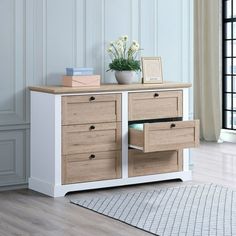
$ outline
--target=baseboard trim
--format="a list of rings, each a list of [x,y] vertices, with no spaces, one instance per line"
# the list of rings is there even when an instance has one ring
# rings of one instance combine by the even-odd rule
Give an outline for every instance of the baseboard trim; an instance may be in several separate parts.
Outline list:
[[[3,186],[0,187],[0,192],[5,191],[15,190],[24,189],[28,189],[28,184],[19,184],[17,185]]]
[[[53,185],[49,183],[36,178],[29,178],[29,189],[45,194],[52,197],[61,197],[65,196],[69,192],[80,191],[106,188],[124,186],[156,182],[174,179],[180,179],[183,181],[187,181],[192,180],[192,171],[181,171],[179,172],[163,173],[161,174],[145,176],[141,176],[119,179],[103,180],[99,181],[79,183],[63,185]]]

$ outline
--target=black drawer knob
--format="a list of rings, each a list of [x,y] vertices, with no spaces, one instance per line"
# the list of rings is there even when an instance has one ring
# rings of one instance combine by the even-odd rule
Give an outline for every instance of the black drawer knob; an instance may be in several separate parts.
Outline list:
[[[93,154],[91,154],[89,158],[91,161],[91,159],[95,159],[96,156]]]
[[[94,124],[93,126],[92,124],[90,127],[90,130],[94,130],[95,128]]]
[[[95,99],[95,97],[93,96],[92,97],[91,96],[89,100],[91,101],[94,101]]]
[[[154,93],[154,98],[160,97],[159,96],[159,94],[158,93]]]
[[[173,123],[169,126],[172,128],[176,127],[176,124]]]

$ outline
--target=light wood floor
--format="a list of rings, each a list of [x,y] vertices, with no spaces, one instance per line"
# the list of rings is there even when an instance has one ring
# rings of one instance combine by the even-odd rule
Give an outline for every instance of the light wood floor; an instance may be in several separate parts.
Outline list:
[[[70,204],[68,198],[76,197],[76,193],[63,198],[53,199],[29,190],[21,190],[0,192],[0,236],[7,236],[13,235],[32,236],[93,236],[97,235],[106,236],[119,236],[123,235],[127,236],[132,235],[138,236],[151,235],[135,228],[74,205]],[[193,182],[209,182],[216,183],[235,188],[236,184],[236,144],[232,144],[226,143],[222,144],[208,143],[203,143],[201,147],[192,151],[194,165],[193,176]],[[107,192],[112,191],[130,191],[148,188],[152,188],[154,184],[151,184],[112,190],[107,190]],[[161,183],[154,186],[173,185],[180,185],[184,183],[176,182]],[[83,193],[86,194],[93,194],[91,193]]]
[[[211,143],[202,143],[199,149],[192,150],[193,164],[194,162],[193,173],[193,180],[200,182],[208,182],[215,183],[230,187],[236,189],[236,144],[230,143],[216,144],[218,143]]]

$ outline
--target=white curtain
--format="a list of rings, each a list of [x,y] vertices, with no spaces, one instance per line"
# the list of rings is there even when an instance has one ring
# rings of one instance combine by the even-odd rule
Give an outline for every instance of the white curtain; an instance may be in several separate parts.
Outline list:
[[[222,115],[221,114],[221,47],[221,0],[194,0],[194,108],[195,118],[200,119],[200,128],[201,138],[208,141],[218,141],[220,135]]]

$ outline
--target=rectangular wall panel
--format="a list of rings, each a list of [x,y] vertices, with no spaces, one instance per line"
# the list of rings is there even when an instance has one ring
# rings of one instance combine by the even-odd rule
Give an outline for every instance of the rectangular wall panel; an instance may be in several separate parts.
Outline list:
[[[14,75],[15,77],[14,69],[15,71],[14,62],[14,54],[15,56],[14,48],[15,34],[14,30],[15,18],[14,8],[15,8],[14,0],[6,0],[0,2],[0,24],[1,34],[0,41],[1,45],[0,50],[0,65],[1,77],[9,79],[2,79],[0,87],[1,91],[0,96],[0,113],[2,116],[5,114],[13,113],[15,109],[14,82]],[[10,24],[6,24],[7,21]]]
[[[103,79],[104,73],[103,67],[104,65],[104,11],[104,0],[86,0],[85,11],[86,14],[85,19],[86,20],[85,25],[85,37],[84,46],[86,50],[85,55],[85,66],[88,67],[93,67],[95,71],[96,74],[100,74]]]
[[[0,125],[19,124],[26,123],[25,108],[25,61],[25,43],[24,39],[25,27],[24,23],[25,17],[24,12],[25,4],[25,0],[2,0],[0,3],[0,67],[1,74],[0,78]]]
[[[12,131],[0,131],[0,186],[8,185],[13,184],[22,184],[27,182],[27,174],[28,150],[26,150],[26,145],[29,141],[27,134],[29,132],[22,130]]]
[[[61,84],[62,75],[65,73],[65,68],[68,67],[74,66],[75,43],[74,40],[74,29],[75,19],[74,0],[51,0],[46,2],[45,8],[46,14],[44,15],[45,21],[44,31],[46,34],[46,43],[45,47],[46,53],[44,60],[46,60],[46,83],[49,85],[57,84]]]
[[[157,12],[158,23],[157,27],[158,31],[158,54],[162,57],[163,65],[163,74],[164,80],[169,81],[182,81],[182,74],[183,76],[182,67],[182,55],[183,57],[182,49],[183,51],[182,44],[182,32],[183,28],[182,23],[182,0],[159,0],[158,3],[158,14]],[[188,66],[186,63],[186,69]]]
[[[115,0],[109,1],[111,0],[105,0],[105,8],[104,12],[105,16],[105,24],[104,33],[105,37],[104,41],[105,45],[105,48],[107,48],[110,42],[115,40],[121,36],[123,35],[127,35],[130,37],[129,40],[132,40],[131,35],[132,37],[132,1],[130,0]],[[105,77],[105,82],[116,82],[114,75],[114,72],[106,72]],[[109,66],[110,60],[110,59],[108,55],[104,50],[105,56],[105,61],[104,70],[105,70],[109,69],[108,64]],[[138,21],[135,26],[136,27],[138,28]]]
[[[157,56],[157,47],[158,43],[157,36],[157,29],[158,31],[157,24],[157,7],[158,1],[156,0],[149,0],[149,4],[148,5],[146,0],[141,0],[140,5],[140,10],[139,8],[140,14],[140,27],[139,38],[142,49],[143,47],[142,55],[145,56],[151,56],[149,57]]]
[[[86,57],[85,59],[86,53],[86,49],[84,45],[85,45],[86,39],[86,23],[85,25],[86,19],[86,0],[75,0],[75,26],[74,31],[75,29],[75,45],[76,49],[75,62],[75,66],[80,67],[84,67],[85,65]]]

